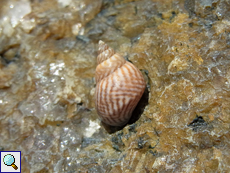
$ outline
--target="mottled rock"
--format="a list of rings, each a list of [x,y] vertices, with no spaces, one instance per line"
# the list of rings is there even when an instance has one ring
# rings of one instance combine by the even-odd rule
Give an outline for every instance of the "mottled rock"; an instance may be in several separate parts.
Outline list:
[[[9,151],[22,151],[22,172],[104,172],[116,173],[165,172],[230,172],[230,135],[229,131],[230,115],[229,105],[230,101],[230,49],[230,23],[229,2],[224,0],[207,0],[203,1],[181,0],[171,1],[149,0],[138,1],[134,0],[66,0],[36,0],[32,1],[24,0],[1,0],[0,5],[1,14],[0,22],[0,150]],[[114,128],[103,125],[99,120],[94,105],[95,82],[94,77],[98,45],[98,40],[102,40],[107,43],[142,71],[146,79],[147,89],[130,122],[124,127]]]

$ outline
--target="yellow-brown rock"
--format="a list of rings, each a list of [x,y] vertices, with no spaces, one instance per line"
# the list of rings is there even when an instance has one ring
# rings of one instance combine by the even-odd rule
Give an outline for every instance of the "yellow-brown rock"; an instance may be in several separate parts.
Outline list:
[[[230,172],[230,135],[229,131],[230,117],[230,57],[230,35],[230,7],[228,1],[223,0],[215,1],[191,1],[185,0],[179,1],[145,0],[141,1],[131,0],[67,0],[34,1],[24,0],[2,0],[0,4],[0,148],[0,151],[22,151],[21,169],[23,173],[60,172],[118,173],[163,172]],[[146,79],[147,89],[129,124],[120,128],[107,127],[100,122],[96,113],[94,103],[95,83],[94,76],[98,44],[98,40],[103,40],[142,71]]]

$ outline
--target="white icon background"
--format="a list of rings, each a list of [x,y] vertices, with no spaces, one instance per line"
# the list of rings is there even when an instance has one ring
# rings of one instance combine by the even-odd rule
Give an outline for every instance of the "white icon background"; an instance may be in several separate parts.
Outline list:
[[[14,151],[16,152],[10,151],[1,151],[1,163],[0,161],[1,167],[1,172],[20,172],[21,168],[20,161],[21,159],[20,152]],[[11,166],[9,166],[5,165],[4,161],[3,160],[5,155],[8,155],[6,154],[10,154],[14,156],[15,162],[14,164],[19,168],[16,170]]]

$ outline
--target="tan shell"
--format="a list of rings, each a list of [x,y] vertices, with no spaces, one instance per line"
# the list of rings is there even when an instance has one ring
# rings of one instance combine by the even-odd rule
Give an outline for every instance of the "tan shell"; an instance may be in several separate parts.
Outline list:
[[[96,88],[96,107],[98,115],[100,116],[103,122],[112,126],[121,126],[127,123],[131,116],[134,109],[142,96],[145,89],[145,82],[142,74],[138,68],[137,68],[131,63],[127,61],[120,55],[114,52],[115,51],[102,41],[99,41],[99,48],[97,60],[98,66],[97,64],[96,72],[95,76],[97,85]]]

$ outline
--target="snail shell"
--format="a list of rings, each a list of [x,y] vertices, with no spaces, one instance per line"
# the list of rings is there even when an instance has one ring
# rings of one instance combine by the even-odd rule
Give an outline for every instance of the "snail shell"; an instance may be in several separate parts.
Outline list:
[[[142,74],[138,68],[137,68],[131,63],[127,61],[120,55],[114,52],[115,51],[102,41],[99,41],[99,48],[97,60],[98,66],[97,64],[95,77],[97,85],[96,86],[96,106],[97,112],[103,122],[109,125],[114,126],[121,126],[127,123],[131,116],[134,109],[142,96],[145,89],[145,82]]]

